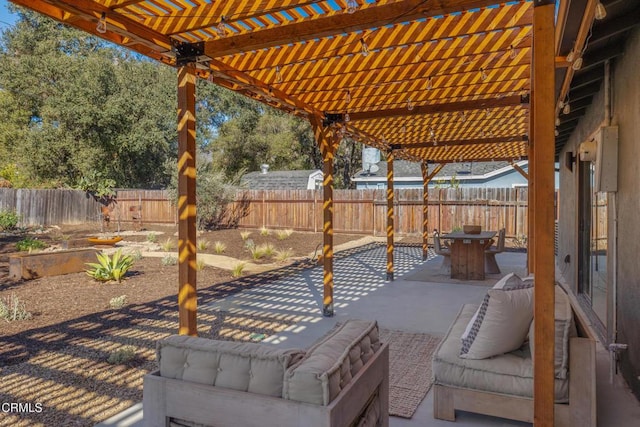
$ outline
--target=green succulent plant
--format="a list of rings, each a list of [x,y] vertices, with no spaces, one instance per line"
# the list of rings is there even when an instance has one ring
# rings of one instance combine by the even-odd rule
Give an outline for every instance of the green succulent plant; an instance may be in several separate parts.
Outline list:
[[[121,250],[119,250],[110,257],[106,254],[97,254],[98,263],[87,263],[88,266],[93,268],[86,271],[89,276],[99,281],[107,281],[114,280],[120,283],[125,274],[132,266],[134,262],[133,257],[126,255],[122,255]]]

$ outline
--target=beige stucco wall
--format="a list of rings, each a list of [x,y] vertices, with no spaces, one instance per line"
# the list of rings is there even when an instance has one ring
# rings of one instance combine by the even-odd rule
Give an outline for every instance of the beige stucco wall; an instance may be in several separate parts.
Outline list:
[[[629,349],[621,354],[620,366],[623,376],[639,398],[640,395],[640,184],[640,28],[632,33],[625,47],[624,55],[612,63],[612,124],[619,127],[618,179],[617,206],[618,228],[617,251],[618,255],[617,266],[617,342],[629,344]],[[577,171],[570,172],[563,165],[564,151],[578,152],[577,146],[598,127],[604,118],[604,97],[601,89],[561,154],[560,190],[559,249],[557,262],[566,280],[576,287],[577,274],[576,265],[578,259],[577,246]],[[613,198],[609,196],[609,249],[614,247],[614,235]],[[609,256],[609,281],[613,280],[613,257]],[[571,259],[569,265],[563,262],[568,253]]]

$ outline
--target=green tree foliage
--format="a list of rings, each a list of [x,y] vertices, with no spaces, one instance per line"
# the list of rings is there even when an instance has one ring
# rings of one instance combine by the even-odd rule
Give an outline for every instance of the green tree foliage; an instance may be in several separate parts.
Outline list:
[[[175,165],[177,154],[177,77],[174,69],[157,63],[35,13],[11,6],[19,13],[19,20],[0,34],[0,177],[9,180],[14,187],[80,187],[96,176],[119,187],[163,187],[169,184],[173,171],[166,169],[165,164]],[[241,95],[199,79],[196,92],[197,142],[204,164],[200,165],[205,174],[217,174],[222,183],[228,182],[242,172],[258,170],[260,164],[267,163],[275,170],[321,168],[322,160],[308,122],[276,110]],[[360,158],[360,145],[347,140],[339,148],[336,158],[336,187],[347,187]]]
[[[168,156],[176,156],[176,116],[175,71],[168,67],[142,60],[121,49],[107,46],[104,42],[34,13],[21,11],[19,20],[14,27],[3,32],[0,41],[0,152],[0,170],[13,166],[22,176],[18,185],[75,186],[83,176],[97,172],[123,186],[163,186],[168,180],[162,165]]]

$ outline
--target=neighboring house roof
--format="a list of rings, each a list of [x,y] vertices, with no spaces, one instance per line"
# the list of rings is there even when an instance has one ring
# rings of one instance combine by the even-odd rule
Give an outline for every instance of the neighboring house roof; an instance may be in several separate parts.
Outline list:
[[[322,181],[322,171],[318,170],[292,170],[290,171],[269,171],[265,173],[258,171],[247,173],[241,178],[241,183],[249,189],[254,190],[271,190],[304,189],[315,189],[315,180]]]
[[[448,163],[442,169],[433,179],[434,181],[441,180],[449,181],[454,175],[459,181],[474,180],[484,180],[514,171],[510,163],[502,161],[494,162],[471,162]],[[420,163],[401,160],[394,160],[394,181],[422,181],[422,175]],[[381,161],[377,163],[378,169],[376,172],[359,171],[352,180],[356,182],[377,181],[386,181],[387,169],[387,165],[386,161]],[[520,161],[515,163],[522,167],[526,167],[528,161]],[[432,163],[429,167],[430,172],[437,166]]]

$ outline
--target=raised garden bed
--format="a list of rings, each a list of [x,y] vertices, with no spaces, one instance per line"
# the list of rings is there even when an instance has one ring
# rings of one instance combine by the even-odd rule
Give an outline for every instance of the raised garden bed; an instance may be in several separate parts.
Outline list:
[[[23,254],[13,255],[9,257],[9,277],[13,279],[33,279],[41,277],[60,275],[84,271],[86,267],[85,263],[90,262],[95,262],[98,250],[91,248],[84,249],[76,249],[51,252],[44,252],[29,254]]]

